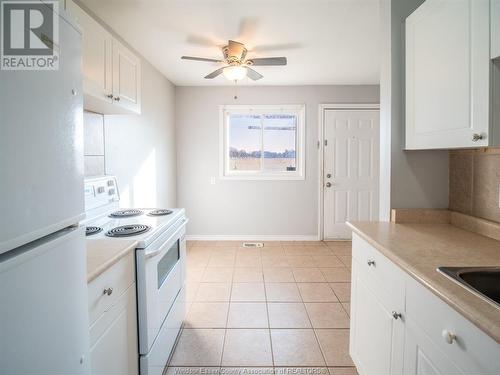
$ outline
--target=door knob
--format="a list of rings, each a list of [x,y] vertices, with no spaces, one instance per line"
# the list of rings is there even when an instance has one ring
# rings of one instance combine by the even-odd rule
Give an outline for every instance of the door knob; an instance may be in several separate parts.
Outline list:
[[[327,182],[326,184],[326,188],[327,186],[328,188],[332,186],[333,185],[329,182]]]
[[[113,99],[113,94],[109,94],[105,96],[108,97],[106,98]]]
[[[329,173],[326,175],[327,178],[331,178],[332,175]]]

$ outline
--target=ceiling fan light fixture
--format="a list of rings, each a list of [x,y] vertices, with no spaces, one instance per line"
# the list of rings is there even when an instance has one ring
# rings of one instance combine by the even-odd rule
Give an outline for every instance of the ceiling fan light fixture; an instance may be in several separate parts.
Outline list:
[[[237,65],[227,66],[223,71],[223,75],[229,80],[233,81],[237,81],[241,80],[246,77],[247,73],[247,68],[243,66]]]

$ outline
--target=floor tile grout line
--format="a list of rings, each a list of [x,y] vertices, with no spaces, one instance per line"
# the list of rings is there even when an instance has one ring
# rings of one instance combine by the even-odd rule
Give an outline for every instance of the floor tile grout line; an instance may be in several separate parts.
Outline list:
[[[267,289],[264,282],[264,291],[265,297],[266,309],[268,333],[270,345],[272,364],[273,368],[273,372],[274,374],[275,363],[273,347],[271,331],[270,317],[269,312],[269,308],[268,304],[269,302],[267,296]]]
[[[229,296],[228,305],[228,309],[226,318],[226,322],[224,330],[224,334],[222,346],[221,355],[219,363],[219,368],[222,369],[222,363],[224,355],[227,332],[228,328],[227,327],[232,299],[232,294],[234,275],[234,267],[233,269],[233,273],[231,278]]]
[[[319,339],[317,336],[316,331],[313,326],[311,321],[304,301],[299,289],[299,293],[307,315],[315,338],[316,340],[316,342],[320,350],[324,363],[326,367],[328,366],[324,352],[319,341]]]

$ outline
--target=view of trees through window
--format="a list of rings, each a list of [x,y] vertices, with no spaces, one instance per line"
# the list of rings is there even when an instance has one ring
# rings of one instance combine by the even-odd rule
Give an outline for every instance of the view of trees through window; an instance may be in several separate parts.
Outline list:
[[[290,172],[297,169],[297,114],[269,114],[230,114],[228,123],[229,141],[229,170],[236,171]]]

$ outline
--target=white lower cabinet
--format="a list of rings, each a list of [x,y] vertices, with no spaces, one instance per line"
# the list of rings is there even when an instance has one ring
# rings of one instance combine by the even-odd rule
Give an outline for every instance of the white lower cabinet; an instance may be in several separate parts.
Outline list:
[[[89,300],[94,301],[90,303],[90,314],[95,316],[95,312],[104,310],[93,322],[91,317],[90,334],[90,347],[91,375],[138,375],[138,357],[137,319],[136,296],[136,285],[129,275],[134,275],[133,270],[128,268],[134,267],[133,252],[126,257],[124,258],[89,284]],[[96,304],[95,291],[99,291],[100,297],[104,302],[100,304]],[[116,291],[120,295],[113,295]]]
[[[447,374],[462,375],[467,375],[454,365],[454,363],[441,353],[436,346],[409,317],[405,323],[406,327],[405,342],[404,365],[404,374],[411,375],[443,375]]]
[[[403,271],[368,243],[353,233],[353,254],[351,312],[350,353],[360,375],[484,375],[500,374],[500,347],[496,342],[449,306],[425,287]]]
[[[392,359],[395,355],[394,351],[398,351],[401,347],[401,343],[403,331],[403,326],[391,316],[391,312],[378,297],[369,281],[364,279],[357,263],[353,263],[353,279],[352,283],[353,293],[353,298],[351,302],[353,309],[353,314],[351,319],[357,323],[352,325],[351,348],[351,354],[360,370],[360,373],[373,374],[394,374],[399,372],[391,367]]]

